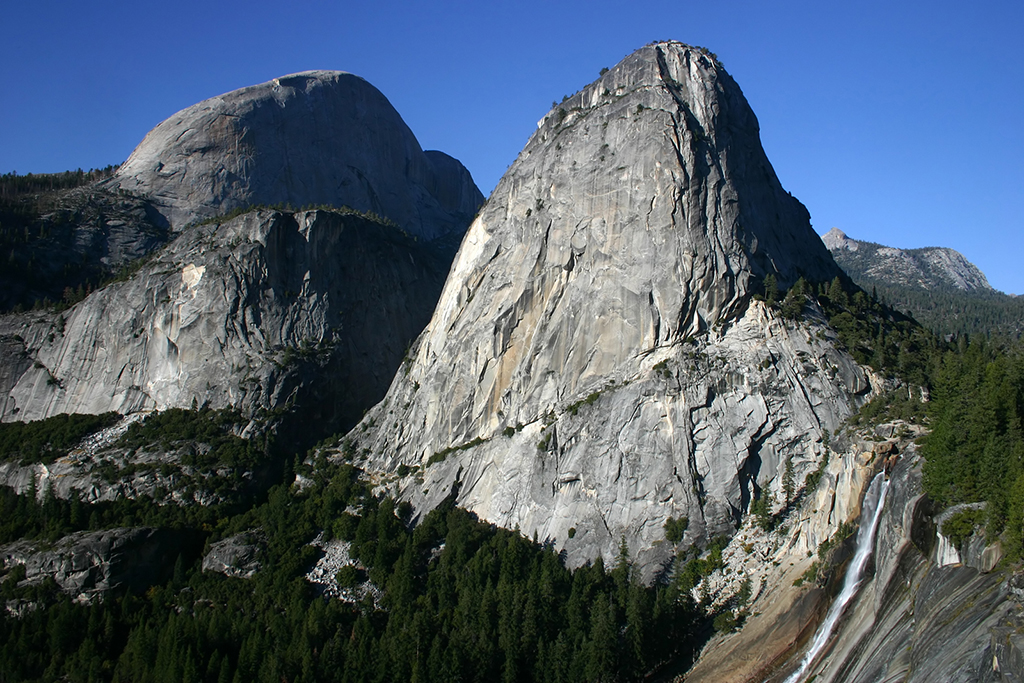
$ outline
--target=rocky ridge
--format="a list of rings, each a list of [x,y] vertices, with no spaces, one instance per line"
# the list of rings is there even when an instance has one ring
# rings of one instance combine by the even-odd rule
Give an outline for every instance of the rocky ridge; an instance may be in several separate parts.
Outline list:
[[[941,247],[929,247],[905,250],[853,239],[837,228],[833,228],[821,238],[838,263],[857,281],[861,277],[889,284],[929,290],[938,289],[954,289],[966,292],[994,292],[984,274],[961,254],[953,249]]]
[[[770,492],[780,501],[782,471],[791,461],[799,481],[818,465],[823,431],[834,429],[871,391],[871,378],[836,347],[828,328],[791,325],[752,297],[768,274],[787,287],[801,276],[825,282],[841,273],[811,229],[805,208],[781,188],[760,146],[756,119],[734,82],[709,53],[677,43],[655,43],[636,52],[547,115],[468,231],[435,313],[387,396],[349,437],[371,453],[366,469],[401,477],[391,488],[424,511],[459,487],[458,503],[492,521],[554,542],[575,565],[600,554],[612,557],[623,537],[649,577],[674,554],[664,542],[663,524],[670,515],[691,520],[685,544],[734,531],[753,497]]]

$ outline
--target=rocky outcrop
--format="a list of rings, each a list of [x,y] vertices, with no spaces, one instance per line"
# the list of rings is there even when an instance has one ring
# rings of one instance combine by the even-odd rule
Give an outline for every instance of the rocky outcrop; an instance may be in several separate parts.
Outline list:
[[[889,473],[889,484],[872,557],[860,590],[838,623],[837,631],[804,678],[819,681],[1015,681],[1024,673],[1021,604],[1024,592],[1014,588],[1024,580],[993,569],[994,546],[985,546],[983,530],[961,545],[964,563],[944,563],[936,512],[921,488],[921,459],[913,442],[922,430],[897,423],[885,427],[892,438],[876,443],[877,434],[846,435],[836,444],[843,450],[829,461],[818,488],[784,519],[784,529],[767,534],[748,521],[723,552],[725,567],[706,578],[694,593],[710,596],[710,608],[737,609],[736,597],[743,582],[750,582],[750,601],[742,607],[748,616],[740,631],[714,636],[686,676],[686,681],[728,683],[790,680],[825,613],[845,571],[846,543],[838,542],[842,524],[857,525],[860,501],[869,479],[881,468]]]
[[[385,97],[369,83],[355,75],[336,71],[310,71],[291,75],[208,99],[173,115],[151,131],[107,184],[148,197],[176,231],[194,222],[253,205],[346,206],[384,216],[421,240],[454,239],[455,245],[483,198],[464,166],[440,152],[424,153],[410,130]]]
[[[130,446],[117,442],[132,424],[147,416],[143,413],[135,413],[121,419],[118,423],[88,437],[74,449],[51,462],[28,462],[18,459],[0,463],[0,484],[21,495],[27,495],[34,491],[38,501],[45,501],[47,494],[66,500],[76,499],[89,504],[127,499],[145,499],[156,505],[211,505],[242,502],[273,484],[278,474],[269,457],[259,461],[236,464],[220,463],[199,467],[195,461],[196,454],[209,454],[213,449],[212,444],[194,439],[170,442],[165,439],[142,446]]]
[[[98,291],[64,313],[0,317],[0,336],[10,348],[3,419],[34,420],[62,412],[127,413],[206,404],[212,408],[236,406],[253,416],[289,405],[307,409],[301,418],[330,430],[353,423],[366,407],[381,398],[411,341],[428,319],[446,271],[447,259],[394,227],[356,214],[321,211],[290,213],[258,210],[222,223],[197,226],[180,235],[129,279]]]
[[[852,239],[837,228],[833,228],[821,238],[838,263],[857,281],[863,279],[888,284],[926,290],[944,290],[953,289],[966,292],[994,292],[984,274],[961,254],[953,249],[941,247],[929,247],[905,250]]]
[[[865,584],[823,660],[811,672],[817,681],[876,681],[880,680],[973,682],[1019,680],[1024,674],[1024,639],[1019,634],[1023,626],[1021,596],[1013,593],[1013,580],[1003,572],[993,572],[981,535],[964,544],[969,564],[948,564],[941,561],[933,511],[921,488],[921,460],[905,456],[892,471],[889,498],[879,526],[874,576]]]
[[[835,346],[829,329],[788,324],[752,296],[769,273],[785,287],[799,277],[827,281],[841,273],[810,227],[806,210],[782,189],[760,146],[757,121],[733,80],[707,52],[674,42],[644,47],[547,115],[468,231],[431,322],[387,395],[350,437],[372,453],[365,466],[379,472],[409,472],[394,488],[422,511],[436,505],[459,482],[458,502],[491,521],[555,542],[572,564],[615,551],[623,537],[649,574],[674,552],[664,541],[663,523],[670,516],[690,518],[686,544],[734,530],[753,496],[771,490],[780,501],[782,472],[790,461],[799,481],[819,462],[823,429],[834,429],[870,389],[869,377]]]
[[[232,577],[246,579],[252,578],[261,567],[260,557],[261,553],[260,540],[255,532],[247,531],[221,540],[212,544],[202,561],[202,570],[219,573]]]
[[[858,524],[863,498],[873,477],[886,461],[880,454],[898,443],[898,450],[913,449],[913,438],[920,432],[908,430],[905,425],[893,425],[906,434],[901,440],[874,442],[875,434],[846,434],[832,441],[829,461],[821,469],[820,484],[797,499],[770,533],[749,517],[722,553],[724,566],[704,579],[694,591],[696,599],[705,595],[705,607],[712,611],[742,610],[746,617],[739,632],[718,634],[705,646],[693,668],[686,673],[686,681],[705,683],[743,683],[764,681],[792,656],[814,635],[815,628],[825,615],[829,600],[842,575],[835,567],[849,557],[850,533]],[[746,583],[749,593],[746,604],[739,605],[737,597]]]
[[[172,531],[142,527],[73,533],[52,544],[29,541],[19,541],[0,548],[0,557],[7,572],[17,565],[25,565],[25,578],[22,583],[29,584],[40,582],[47,578],[52,578],[64,592],[80,599],[87,599],[112,590],[142,590],[167,578],[181,550],[181,538]]]

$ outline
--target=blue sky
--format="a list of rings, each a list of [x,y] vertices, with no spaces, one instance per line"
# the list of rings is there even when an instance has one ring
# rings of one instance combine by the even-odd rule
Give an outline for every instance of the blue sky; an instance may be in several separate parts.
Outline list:
[[[760,120],[763,144],[784,186],[807,205],[819,234],[836,225],[852,237],[901,247],[950,246],[967,255],[1003,292],[1024,293],[1024,201],[1024,2],[986,0],[974,2],[660,2],[440,2],[215,2],[78,2],[39,0],[33,3],[7,3],[0,32],[0,172],[45,172],[119,164],[153,126],[188,105],[227,91],[306,69],[341,69],[364,76],[388,97],[424,146],[457,156],[488,194],[553,101],[582,87],[629,53],[652,40],[673,39],[711,48],[740,85]]]

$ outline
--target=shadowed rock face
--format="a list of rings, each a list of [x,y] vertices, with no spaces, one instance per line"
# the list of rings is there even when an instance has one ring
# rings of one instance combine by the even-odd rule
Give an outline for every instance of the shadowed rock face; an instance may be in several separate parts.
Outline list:
[[[124,589],[139,591],[166,579],[185,543],[181,535],[169,530],[143,527],[139,528],[121,528],[92,532],[78,532],[64,537],[52,544],[28,541],[21,541],[0,547],[0,559],[6,569],[23,564],[26,569],[25,583],[39,582],[51,577],[64,592],[76,597],[89,598],[111,590]]]
[[[462,231],[483,199],[468,172],[459,162],[439,152],[424,153],[401,117],[377,89],[354,74],[332,71],[310,71],[283,77],[208,99],[173,115],[151,131],[109,182],[113,185],[148,197],[174,229],[239,208],[257,204],[302,206],[315,205],[347,206],[385,216],[421,239],[432,240]]]
[[[460,502],[489,520],[554,540],[574,564],[601,554],[612,557],[622,535],[648,568],[672,555],[661,528],[669,514],[691,519],[686,543],[732,529],[758,487],[778,492],[784,463],[792,458],[798,478],[818,460],[821,429],[834,427],[869,388],[866,375],[828,340],[788,326],[750,297],[759,279],[772,272],[784,286],[798,279],[829,280],[840,272],[810,226],[806,210],[782,189],[760,146],[756,119],[733,80],[705,52],[676,43],[659,43],[640,50],[546,115],[467,233],[430,325],[419,339],[409,371],[398,376],[387,400],[352,437],[374,452],[369,468],[421,467],[400,483],[402,493],[423,509],[433,506],[461,480]]]
[[[409,343],[426,323],[446,272],[447,260],[394,228],[358,216],[319,211],[292,213],[258,210],[222,224],[201,225],[184,232],[127,281],[108,286],[62,314],[11,316],[0,319],[6,372],[0,375],[5,393],[3,419],[32,420],[60,413],[130,412],[207,404],[212,408],[235,406],[250,414],[279,408],[291,400],[306,408],[302,419],[325,428],[350,425],[383,395]]]

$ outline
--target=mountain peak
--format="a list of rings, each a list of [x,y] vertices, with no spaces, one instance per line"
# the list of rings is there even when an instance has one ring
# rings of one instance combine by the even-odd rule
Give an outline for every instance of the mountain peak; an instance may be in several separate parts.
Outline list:
[[[983,272],[958,251],[944,247],[927,247],[912,249],[901,249],[850,238],[839,229],[833,228],[821,238],[823,242],[843,268],[857,281],[863,281],[865,285],[876,284],[895,285],[921,290],[956,290],[964,292],[989,292],[994,291]]]
[[[204,100],[173,115],[154,128],[119,169],[111,182],[121,189],[148,196],[173,229],[252,205],[346,206],[387,217],[408,232],[429,241],[461,230],[484,199],[461,163],[437,163],[424,153],[411,131],[383,94],[361,77],[342,71],[317,70],[295,73]]]
[[[867,386],[854,367],[844,371],[852,382],[815,408],[794,394],[768,407],[762,398],[733,385],[735,378],[758,376],[766,358],[749,356],[768,348],[767,328],[777,357],[797,354],[796,347],[776,348],[790,332],[754,299],[762,278],[773,274],[784,288],[801,278],[828,281],[841,272],[811,227],[806,209],[782,188],[761,146],[757,121],[738,86],[707,52],[674,42],[646,45],[548,113],[500,182],[465,237],[433,317],[385,400],[354,434],[371,455],[370,470],[412,472],[402,493],[418,507],[433,507],[459,485],[459,502],[494,522],[557,540],[574,562],[615,551],[623,535],[651,567],[666,517],[688,517],[693,538],[727,532],[753,493],[748,455],[764,465],[757,486],[777,488],[783,460],[792,452],[811,453],[821,428],[834,429],[854,394]],[[714,367],[693,367],[694,357],[732,359]],[[635,435],[644,446],[623,445],[620,435]],[[723,424],[730,425],[728,438],[709,437]]]

